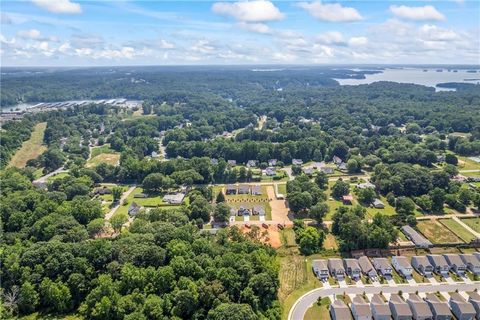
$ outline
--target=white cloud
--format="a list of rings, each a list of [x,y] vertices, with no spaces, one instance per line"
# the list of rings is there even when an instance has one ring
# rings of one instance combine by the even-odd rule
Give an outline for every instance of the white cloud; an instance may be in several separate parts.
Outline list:
[[[445,18],[443,14],[438,11],[434,6],[428,5],[421,7],[411,7],[403,5],[399,6],[394,5],[390,6],[390,10],[396,17],[412,20],[418,21],[427,20],[444,20]]]
[[[212,54],[215,50],[216,49],[215,47],[210,41],[206,40],[198,40],[191,46],[190,50],[197,53],[206,54]]]
[[[74,47],[79,48],[83,48],[98,47],[103,45],[104,44],[104,40],[102,36],[98,35],[90,34],[73,34],[71,38],[71,42]]]
[[[348,44],[350,46],[355,46],[355,47],[359,46],[363,46],[367,44],[368,43],[368,39],[365,37],[353,37],[349,39]]]
[[[345,45],[345,42],[341,33],[337,31],[330,31],[320,34],[317,38],[317,40],[321,43],[331,45],[331,44],[338,45]]]
[[[299,7],[305,10],[311,14],[315,18],[323,21],[334,22],[350,22],[362,20],[363,18],[359,12],[355,8],[349,7],[344,7],[340,4],[336,3],[332,3],[324,4],[320,1],[314,2],[302,2],[298,4]]]
[[[31,29],[29,30],[19,30],[17,33],[18,36],[25,39],[39,39],[41,35],[40,31],[36,29]]]
[[[253,1],[245,1],[229,3],[227,2],[220,2],[213,4],[212,9],[214,13],[230,16],[239,21],[248,22],[260,22],[275,21],[283,19],[284,15],[272,2],[264,0],[255,0]]]
[[[66,42],[61,45],[60,46],[58,49],[59,52],[63,53],[67,53],[69,52],[71,48],[70,43]]]
[[[237,23],[237,26],[242,29],[245,30],[252,32],[266,34],[271,33],[271,30],[266,24],[262,23],[252,23],[241,22]]]
[[[174,49],[175,47],[175,45],[174,44],[167,41],[163,39],[161,39],[159,43],[159,48],[164,49]]]
[[[420,27],[419,31],[421,38],[426,40],[429,41],[450,41],[458,39],[460,37],[452,30],[446,29],[438,27],[434,25],[428,24],[426,24],[421,27]]]
[[[72,2],[69,0],[32,0],[32,2],[38,6],[47,10],[50,12],[55,13],[77,14],[82,12],[82,8],[81,8],[80,4]]]

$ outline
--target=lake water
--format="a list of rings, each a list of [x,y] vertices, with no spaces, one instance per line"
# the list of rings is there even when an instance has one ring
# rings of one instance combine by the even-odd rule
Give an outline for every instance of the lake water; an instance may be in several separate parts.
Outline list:
[[[351,85],[368,84],[380,81],[390,81],[402,83],[410,83],[434,87],[438,91],[451,91],[455,89],[435,87],[438,83],[453,82],[474,83],[472,84],[480,83],[480,73],[478,69],[476,73],[471,73],[466,70],[458,70],[454,72],[455,69],[441,69],[443,72],[437,72],[438,68],[423,69],[417,68],[399,68],[397,69],[385,69],[382,73],[365,75],[366,79],[335,79],[342,85]]]

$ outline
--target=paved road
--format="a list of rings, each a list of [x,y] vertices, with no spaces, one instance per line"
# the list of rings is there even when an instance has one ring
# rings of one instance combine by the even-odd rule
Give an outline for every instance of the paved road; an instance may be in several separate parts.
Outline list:
[[[33,181],[35,183],[46,183],[49,177],[51,177],[56,175],[60,173],[64,173],[69,171],[62,166],[54,171],[39,178]]]
[[[296,301],[289,313],[288,320],[303,320],[306,312],[320,297],[333,297],[334,295],[351,294],[363,294],[364,292],[367,294],[379,294],[380,292],[388,294],[397,293],[400,289],[404,293],[414,293],[418,291],[419,293],[446,292],[453,292],[457,290],[462,291],[472,291],[480,287],[480,280],[472,283],[419,283],[415,286],[411,286],[410,284],[399,284],[395,287],[384,285],[379,286],[365,285],[364,287],[350,286],[347,288],[342,287],[326,288],[320,288],[312,290],[301,297]]]

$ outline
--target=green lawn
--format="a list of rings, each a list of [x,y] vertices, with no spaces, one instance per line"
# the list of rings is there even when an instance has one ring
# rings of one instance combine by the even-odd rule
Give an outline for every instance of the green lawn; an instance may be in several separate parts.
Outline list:
[[[461,221],[468,225],[471,228],[476,232],[479,232],[480,234],[480,218],[478,217],[474,218],[465,218],[461,219]]]
[[[134,202],[141,206],[155,208],[153,207],[176,208],[181,207],[178,205],[173,205],[166,203],[162,200],[163,195],[153,195],[146,198],[134,198],[134,195],[138,193],[143,193],[143,188],[137,186],[134,190],[127,198],[126,205],[122,204],[116,212],[123,212],[128,213],[128,207]]]
[[[286,184],[278,184],[278,193],[283,194],[285,197],[287,194]]]
[[[440,222],[456,235],[464,241],[468,243],[476,238],[473,234],[466,229],[460,224],[454,220],[452,219],[441,219]]]
[[[117,153],[102,153],[88,160],[86,164],[86,167],[95,167],[101,163],[106,163],[112,165],[116,165],[119,163],[120,157],[120,153],[116,152]]]
[[[65,172],[60,172],[62,173],[59,173],[53,176],[51,176],[46,180],[49,182],[59,179],[65,178],[65,177],[69,176],[69,173]]]
[[[325,297],[316,302],[313,306],[308,309],[304,317],[304,320],[313,320],[326,319],[330,319],[329,308],[329,307],[331,303],[330,298],[326,297]]]
[[[387,199],[383,196],[381,196],[380,199],[385,205],[385,208],[383,209],[379,209],[373,208],[371,207],[367,208],[367,216],[369,217],[373,217],[377,212],[383,215],[392,216],[396,214],[395,208],[390,205],[387,201]]]
[[[93,158],[101,154],[108,153],[115,153],[116,151],[112,149],[111,149],[109,144],[104,144],[104,145],[91,148],[91,158]]]
[[[444,226],[439,222],[434,220],[427,220],[425,221],[418,221],[417,227],[420,232],[429,240],[434,244],[449,243],[462,243],[463,241],[452,232]]]
[[[459,160],[458,169],[461,170],[480,170],[480,163],[478,163],[472,160],[467,157],[456,155],[457,156]]]

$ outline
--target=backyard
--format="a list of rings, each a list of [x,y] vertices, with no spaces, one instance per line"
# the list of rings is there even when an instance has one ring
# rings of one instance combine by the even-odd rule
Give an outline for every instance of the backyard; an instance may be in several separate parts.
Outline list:
[[[437,244],[448,243],[462,243],[463,241],[452,232],[439,222],[435,220],[426,220],[424,221],[418,221],[417,227],[420,232],[429,240],[433,243]]]
[[[473,234],[456,221],[452,219],[441,219],[439,222],[445,226],[462,240],[468,243],[476,238]]]
[[[465,218],[461,219],[461,221],[468,225],[471,228],[476,232],[480,233],[480,218],[478,217],[474,218]]]
[[[106,144],[101,146],[91,148],[91,153],[90,158],[87,162],[86,167],[94,167],[101,163],[106,163],[112,165],[117,165],[120,159],[120,153],[117,152],[110,148],[110,144]]]

